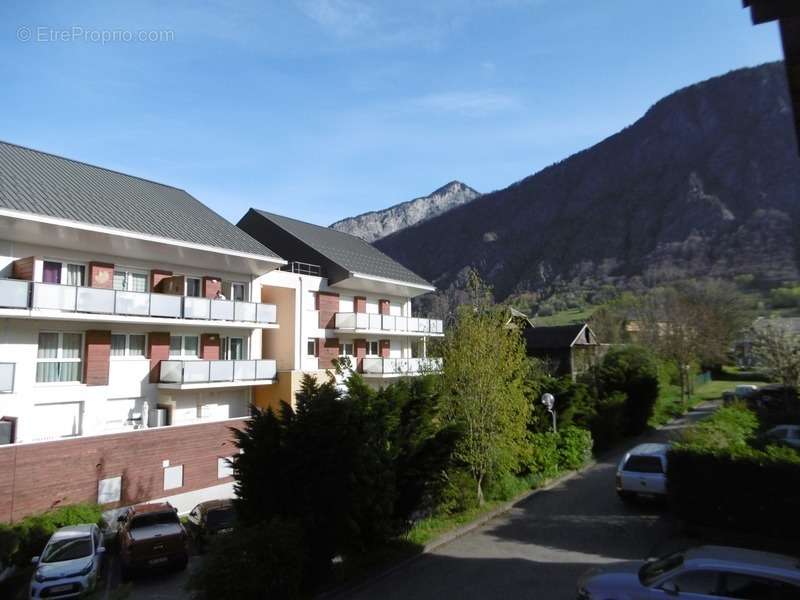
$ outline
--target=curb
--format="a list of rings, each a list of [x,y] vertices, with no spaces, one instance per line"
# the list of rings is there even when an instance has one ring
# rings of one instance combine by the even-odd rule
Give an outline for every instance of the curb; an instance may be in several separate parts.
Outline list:
[[[540,492],[547,491],[562,483],[577,477],[618,453],[621,448],[632,447],[648,437],[654,431],[661,431],[687,418],[691,412],[699,409],[710,408],[715,405],[714,401],[706,401],[700,403],[682,415],[644,433],[625,441],[623,445],[616,446],[591,459],[579,469],[571,471],[547,481],[541,486],[524,492],[515,498],[506,502],[466,524],[444,533],[425,545],[419,553],[404,559],[350,586],[342,587],[316,595],[314,600],[333,600],[355,593],[364,589],[402,569],[437,549],[450,543],[474,531],[493,519],[506,513],[519,504]]]

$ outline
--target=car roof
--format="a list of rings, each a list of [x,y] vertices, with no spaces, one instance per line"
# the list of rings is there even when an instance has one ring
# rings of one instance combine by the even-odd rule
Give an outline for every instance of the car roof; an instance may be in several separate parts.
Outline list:
[[[651,456],[657,456],[662,457],[666,455],[670,447],[669,444],[657,443],[643,443],[645,444],[640,444],[628,451],[628,455]]]
[[[160,512],[175,511],[174,507],[169,502],[165,502],[161,503],[146,503],[133,506],[130,510],[132,515],[139,514]]]
[[[94,526],[93,524],[77,524],[79,525],[65,526],[55,531],[51,537],[51,539],[60,539],[84,537],[91,534]]]
[[[800,562],[797,558],[786,555],[734,547],[708,545],[695,548],[688,551],[685,555],[685,564],[698,567],[759,568],[775,571],[781,571],[795,578],[800,579]]]

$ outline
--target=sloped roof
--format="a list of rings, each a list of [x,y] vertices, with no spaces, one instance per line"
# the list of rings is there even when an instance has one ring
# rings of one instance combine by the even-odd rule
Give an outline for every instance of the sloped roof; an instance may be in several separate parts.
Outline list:
[[[417,275],[362,239],[346,233],[260,210],[252,209],[256,213],[266,219],[289,234],[299,242],[307,246],[348,272],[400,281],[420,286],[434,287],[429,282]],[[293,260],[292,256],[284,250],[285,258]]]
[[[537,326],[525,329],[523,333],[525,338],[526,346],[529,350],[536,349],[554,349],[569,348],[587,324],[581,323],[572,325],[540,327]]]
[[[255,255],[280,261],[279,256],[207,207],[184,190],[107,169],[0,141],[0,208],[13,210],[88,224]]]

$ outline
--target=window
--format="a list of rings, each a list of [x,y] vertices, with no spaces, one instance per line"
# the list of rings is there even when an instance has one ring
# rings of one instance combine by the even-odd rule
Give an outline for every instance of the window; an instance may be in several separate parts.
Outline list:
[[[121,475],[115,477],[101,479],[98,483],[97,504],[104,504],[121,501],[122,479]]]
[[[663,466],[659,457],[657,456],[632,455],[628,459],[623,469],[624,471],[646,473],[663,473]]]
[[[51,382],[80,382],[82,369],[82,333],[67,333],[41,332],[38,341],[36,382],[40,383]]]
[[[718,573],[713,571],[699,571],[690,571],[682,573],[668,582],[674,584],[679,593],[697,594],[710,596],[715,595],[718,589]]]
[[[201,280],[198,278],[186,277],[186,296],[193,297],[200,297],[201,293]]]
[[[237,301],[245,301],[246,297],[245,292],[246,288],[245,284],[241,283],[235,283],[235,282],[231,284],[231,299]]]
[[[240,337],[232,337],[228,338],[224,338],[223,347],[223,358],[230,360],[242,360],[245,358],[244,345],[244,339]]]
[[[170,336],[170,356],[198,357],[199,353],[199,340],[198,336]]]
[[[179,488],[183,486],[183,465],[177,465],[164,468],[164,491]]]
[[[788,600],[800,597],[800,587],[782,581],[736,573],[725,574],[724,597],[748,600]]]
[[[56,261],[44,261],[43,266],[43,283],[63,284],[73,286],[85,286],[85,281],[86,268],[85,265],[71,263],[64,263]]]
[[[315,356],[316,354],[316,339],[314,338],[308,338],[307,341],[307,355],[310,356]]]
[[[145,350],[146,338],[145,334],[112,334],[111,339],[111,357],[145,357]]]
[[[379,341],[367,341],[366,354],[368,356],[379,356]]]
[[[147,274],[143,272],[132,271],[125,269],[115,269],[113,280],[113,289],[122,291],[147,292]]]
[[[340,345],[340,356],[354,356],[354,350],[353,343],[348,342]]]

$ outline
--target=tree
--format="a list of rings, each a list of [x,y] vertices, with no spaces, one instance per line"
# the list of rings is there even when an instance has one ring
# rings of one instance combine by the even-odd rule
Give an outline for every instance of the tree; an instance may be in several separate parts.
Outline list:
[[[771,325],[753,328],[753,349],[759,364],[763,366],[770,380],[778,382],[787,387],[800,387],[800,337],[788,330]]]
[[[526,429],[530,408],[525,392],[525,376],[529,368],[521,335],[516,329],[504,327],[504,312],[486,305],[485,296],[477,302],[460,308],[456,322],[448,329],[442,346],[444,365],[441,381],[445,415],[449,422],[460,430],[461,436],[455,447],[455,458],[464,464],[473,478],[479,504],[483,504],[483,484],[488,475],[500,475],[514,471],[527,450]]]

